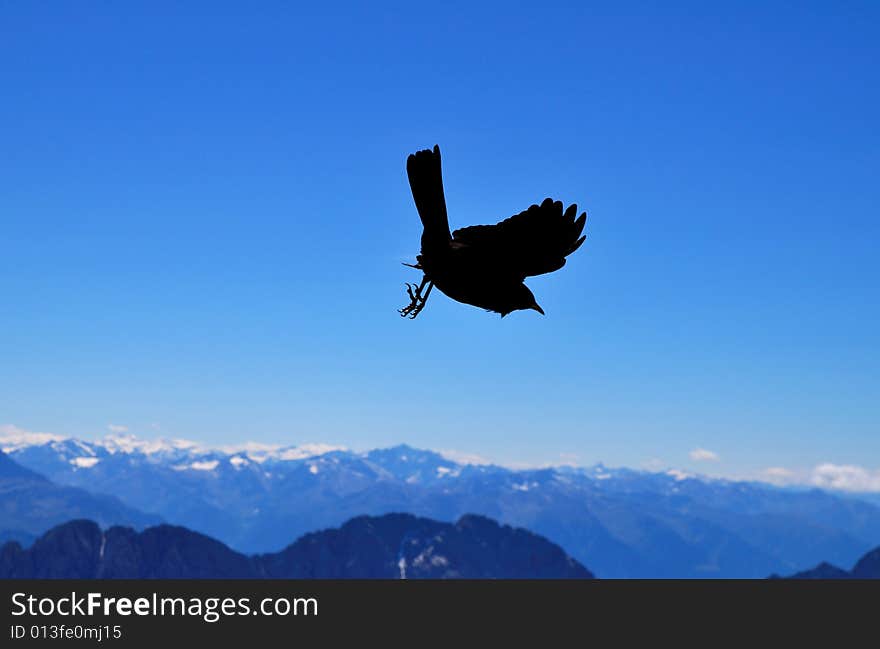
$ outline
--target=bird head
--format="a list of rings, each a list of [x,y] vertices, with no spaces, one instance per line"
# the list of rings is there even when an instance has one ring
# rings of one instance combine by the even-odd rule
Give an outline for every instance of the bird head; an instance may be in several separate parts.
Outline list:
[[[543,315],[544,311],[538,304],[535,297],[529,288],[523,284],[518,284],[515,288],[507,297],[505,307],[501,312],[502,317],[515,310],[534,310]]]

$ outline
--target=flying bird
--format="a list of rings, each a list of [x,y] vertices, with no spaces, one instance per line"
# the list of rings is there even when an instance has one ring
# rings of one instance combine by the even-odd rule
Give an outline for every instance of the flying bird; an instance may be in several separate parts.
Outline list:
[[[566,262],[566,258],[581,246],[585,238],[582,234],[586,219],[586,212],[576,218],[577,206],[573,204],[563,211],[563,204],[550,198],[494,225],[474,225],[450,232],[443,188],[439,145],[431,150],[422,150],[408,156],[406,168],[415,204],[422,223],[421,250],[416,263],[406,265],[423,271],[424,275],[419,285],[405,284],[411,303],[398,311],[402,317],[415,318],[423,309],[434,285],[453,300],[479,307],[505,316],[513,311],[530,309],[545,314],[531,291],[524,283],[525,278],[559,270]]]

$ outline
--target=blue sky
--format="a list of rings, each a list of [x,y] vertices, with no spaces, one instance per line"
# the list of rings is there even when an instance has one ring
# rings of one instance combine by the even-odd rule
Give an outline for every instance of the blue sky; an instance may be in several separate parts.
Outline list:
[[[827,463],[880,467],[880,337],[878,215],[880,6],[875,3],[663,3],[446,3],[442,4],[322,3],[306,9],[296,3],[73,3],[6,2],[0,9],[0,168],[0,424],[83,437],[102,436],[111,423],[145,436],[162,435],[205,441],[328,442],[363,448],[399,443],[476,453],[501,461],[673,465],[733,476]],[[548,316],[523,311],[502,319],[435,294],[417,321],[402,320],[396,312],[417,272],[400,265],[416,255],[420,228],[405,176],[405,156],[438,142],[443,152],[446,193],[452,226],[496,222],[549,195],[588,210],[587,241],[561,272],[528,281]],[[720,459],[699,463],[688,456],[700,447]]]

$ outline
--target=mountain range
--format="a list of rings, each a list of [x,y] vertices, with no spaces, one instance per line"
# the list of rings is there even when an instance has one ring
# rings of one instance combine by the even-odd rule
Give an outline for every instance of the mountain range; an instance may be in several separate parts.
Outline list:
[[[770,573],[789,574],[824,561],[848,566],[880,542],[880,508],[856,498],[814,489],[783,489],[764,483],[712,479],[676,471],[652,472],[601,466],[516,470],[492,465],[459,463],[438,453],[404,446],[360,452],[324,446],[296,447],[243,446],[238,448],[211,449],[184,442],[143,441],[131,436],[110,436],[102,440],[0,440],[0,445],[15,461],[58,484],[116,497],[126,506],[211,536],[246,554],[276,552],[292,539],[314,530],[337,526],[356,516],[404,512],[441,521],[453,521],[471,512],[546,536],[602,578],[760,578]]]
[[[55,484],[43,476],[18,464],[0,451],[0,543],[13,540],[28,544],[48,529],[73,518],[90,517],[102,525],[123,524],[140,528],[160,522],[161,517],[144,513],[124,504],[118,499],[110,495],[95,494],[81,488]]]
[[[498,525],[495,521],[479,516],[465,516],[453,525],[405,514],[390,514],[380,517],[357,517],[338,528],[307,534],[278,553],[248,556],[236,552],[218,541],[181,527],[161,525],[138,532],[130,528],[112,527],[104,532],[93,521],[75,520],[52,529],[26,549],[13,541],[0,548],[0,578],[131,579],[220,579],[257,578],[302,579],[478,579],[591,579],[593,575],[556,545],[525,530]]]
[[[865,554],[855,564],[851,570],[845,570],[827,562],[823,562],[811,569],[798,572],[786,578],[789,579],[810,580],[823,579],[880,579],[880,546]],[[779,578],[776,574],[770,578]]]

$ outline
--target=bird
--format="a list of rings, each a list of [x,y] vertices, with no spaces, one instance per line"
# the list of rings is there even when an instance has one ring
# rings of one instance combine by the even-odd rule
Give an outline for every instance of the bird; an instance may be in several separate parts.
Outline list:
[[[586,237],[582,234],[586,220],[586,211],[577,216],[577,204],[572,204],[563,210],[563,203],[549,198],[494,225],[473,225],[450,232],[442,178],[440,148],[437,144],[431,149],[421,150],[407,156],[406,170],[415,205],[423,226],[420,254],[416,256],[417,264],[403,263],[424,273],[419,286],[409,282],[405,284],[410,303],[397,311],[401,316],[413,319],[423,310],[434,286],[453,300],[500,314],[502,318],[516,310],[533,310],[545,315],[533,293],[524,283],[525,278],[557,271],[565,265],[566,259],[582,245]]]

